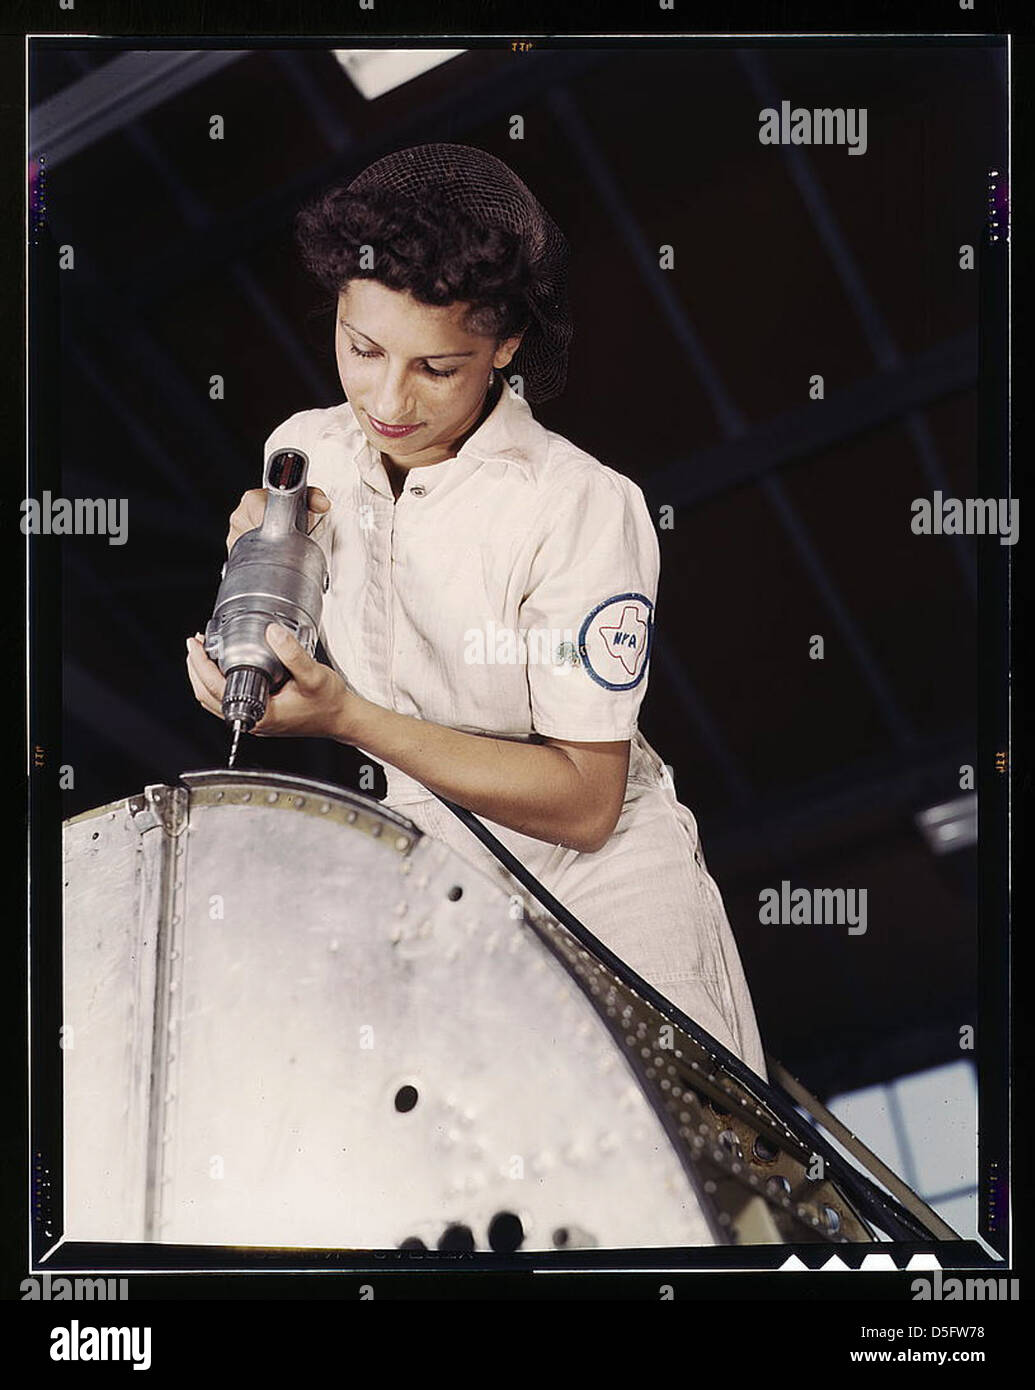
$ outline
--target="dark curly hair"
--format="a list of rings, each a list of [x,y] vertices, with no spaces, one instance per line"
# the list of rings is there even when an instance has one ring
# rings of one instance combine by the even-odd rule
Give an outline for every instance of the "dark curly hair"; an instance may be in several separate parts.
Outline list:
[[[417,200],[372,191],[358,194],[338,187],[298,212],[294,232],[304,265],[328,293],[336,297],[351,279],[370,278],[395,291],[407,291],[420,303],[438,307],[462,301],[471,307],[465,319],[468,331],[503,341],[527,328],[529,321],[528,295],[532,280],[526,247],[519,235],[504,228],[486,224],[432,196]]]

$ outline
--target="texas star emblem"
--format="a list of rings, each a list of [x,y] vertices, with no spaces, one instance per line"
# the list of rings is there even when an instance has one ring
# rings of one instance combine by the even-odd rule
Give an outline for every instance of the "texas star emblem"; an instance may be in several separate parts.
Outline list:
[[[609,654],[620,662],[629,675],[636,675],[640,653],[646,650],[647,624],[639,615],[639,611],[634,603],[623,606],[620,623],[612,626],[601,625],[599,629],[605,638]]]
[[[609,598],[592,610],[583,622],[579,636],[579,651],[585,669],[596,682],[611,690],[629,690],[641,681],[646,670],[652,631],[653,606],[646,596],[636,593],[625,593]]]

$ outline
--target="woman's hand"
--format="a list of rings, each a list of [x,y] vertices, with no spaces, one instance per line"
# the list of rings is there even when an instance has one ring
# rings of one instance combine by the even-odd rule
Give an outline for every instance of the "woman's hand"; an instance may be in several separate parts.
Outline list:
[[[242,496],[240,502],[229,518],[229,530],[226,542],[229,553],[239,536],[262,525],[265,512],[267,489],[247,490]],[[331,503],[325,493],[317,487],[309,487],[307,491],[308,515],[307,532],[311,532],[319,518],[330,509]]]
[[[289,672],[291,677],[281,689],[269,698],[266,714],[251,732],[258,736],[283,737],[329,737],[345,742],[350,708],[358,698],[335,671],[313,659],[289,632],[278,624],[267,625],[265,636],[270,647]],[[190,681],[199,703],[212,714],[222,718],[221,706],[225,677],[207,655],[199,635],[187,640],[187,668]]]

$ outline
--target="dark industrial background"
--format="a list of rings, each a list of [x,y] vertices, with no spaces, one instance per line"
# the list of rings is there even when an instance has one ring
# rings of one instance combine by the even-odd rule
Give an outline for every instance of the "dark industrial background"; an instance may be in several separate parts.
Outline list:
[[[340,402],[330,317],[292,250],[293,213],[311,196],[401,145],[450,140],[491,150],[523,177],[570,239],[574,339],[566,393],[535,411],[542,422],[641,484],[651,508],[674,507],[675,527],[663,531],[656,642],[641,723],[698,819],[709,866],[725,896],[768,1049],[824,1096],[959,1060],[959,1027],[975,1019],[978,974],[975,845],[936,854],[915,821],[919,812],[960,798],[959,767],[978,761],[978,546],[996,542],[911,534],[913,498],[978,495],[979,273],[959,269],[959,246],[982,243],[989,172],[1005,158],[1005,50],[943,45],[471,50],[371,101],[362,96],[327,49],[132,53],[67,41],[35,45],[31,58],[32,154],[44,156],[45,218],[40,247],[75,246],[75,269],[43,279],[37,308],[52,318],[57,375],[36,380],[37,473],[64,496],[128,498],[129,543],[70,537],[37,553],[60,567],[64,729],[59,761],[75,769],[65,816],[226,761],[225,731],[196,704],[184,670],[184,636],[204,627],[216,591],[230,509],[260,476],[263,439],[293,411]],[[869,148],[761,146],[758,111],[785,98],[802,107],[866,107]],[[794,886],[867,888],[869,930],[759,924],[758,893],[786,879]],[[249,740],[248,762],[356,786],[359,755],[317,740]],[[675,247],[675,269],[658,269],[658,247]],[[809,377],[824,375],[825,400],[809,400]],[[811,635],[825,636],[825,660],[809,660]],[[225,140],[208,138],[211,115],[224,117]],[[209,399],[211,375],[225,378],[225,400]],[[508,138],[513,114],[524,117],[524,140]]]

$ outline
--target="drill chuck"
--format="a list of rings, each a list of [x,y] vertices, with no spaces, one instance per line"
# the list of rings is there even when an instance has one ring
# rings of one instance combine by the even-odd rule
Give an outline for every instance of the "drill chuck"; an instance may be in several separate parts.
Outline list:
[[[270,677],[263,669],[250,666],[238,666],[230,669],[227,679],[222,704],[224,719],[229,724],[240,722],[245,732],[249,732],[264,716],[270,692]]]

